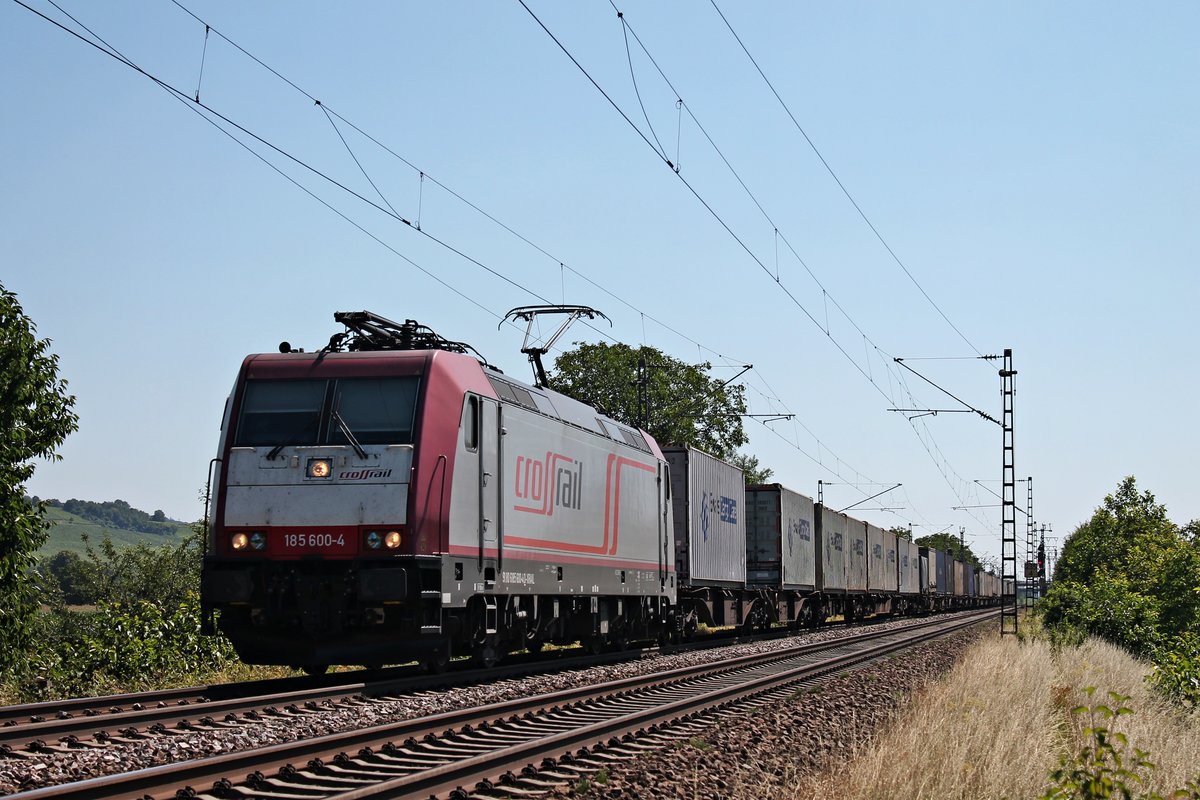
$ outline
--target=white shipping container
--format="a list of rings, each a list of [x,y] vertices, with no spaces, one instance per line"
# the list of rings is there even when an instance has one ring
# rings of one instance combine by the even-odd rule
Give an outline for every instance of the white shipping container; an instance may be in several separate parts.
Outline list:
[[[844,593],[846,588],[847,517],[817,503],[815,515],[818,527],[816,539],[816,554],[818,590],[823,592]]]
[[[898,591],[897,538],[895,534],[867,522],[869,589],[873,592],[894,593]]]
[[[816,586],[816,572],[814,538],[815,525],[813,500],[777,484],[752,487],[746,491],[747,511],[747,581],[748,585],[769,586],[778,588],[810,590]]]
[[[746,559],[745,490],[743,472],[738,468],[691,447],[662,449],[670,466],[676,549],[676,564],[681,586],[744,586],[746,581]]]
[[[850,592],[866,592],[868,588],[868,555],[866,523],[846,516],[846,589]]]
[[[897,537],[899,585],[899,593],[904,594],[917,594],[920,590],[920,571],[919,548],[909,539]]]

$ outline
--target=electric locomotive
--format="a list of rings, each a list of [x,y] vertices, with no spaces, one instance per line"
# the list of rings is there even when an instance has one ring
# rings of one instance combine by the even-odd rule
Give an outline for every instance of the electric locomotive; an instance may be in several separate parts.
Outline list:
[[[206,629],[220,628],[247,663],[293,665],[318,673],[331,663],[380,664],[421,660],[438,669],[453,655],[470,654],[485,665],[514,648],[538,649],[546,642],[581,641],[594,648],[667,635],[676,596],[669,476],[663,453],[651,437],[560,393],[512,379],[490,365],[467,345],[445,339],[412,320],[399,324],[365,311],[336,313],[335,320],[345,326],[321,351],[306,353],[283,343],[279,352],[246,357],[225,408],[218,454],[211,468],[201,595]]]

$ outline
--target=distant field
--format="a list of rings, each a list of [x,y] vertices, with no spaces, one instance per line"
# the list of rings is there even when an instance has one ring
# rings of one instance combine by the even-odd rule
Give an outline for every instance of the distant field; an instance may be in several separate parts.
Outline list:
[[[152,533],[120,529],[87,520],[58,508],[47,508],[46,517],[53,525],[46,542],[38,551],[38,555],[51,555],[64,550],[74,552],[82,556],[87,551],[82,536],[87,536],[93,547],[98,546],[106,532],[116,547],[134,546],[138,544],[156,545],[165,544],[179,544],[190,532],[190,526],[183,523],[169,522],[161,523],[161,532]]]

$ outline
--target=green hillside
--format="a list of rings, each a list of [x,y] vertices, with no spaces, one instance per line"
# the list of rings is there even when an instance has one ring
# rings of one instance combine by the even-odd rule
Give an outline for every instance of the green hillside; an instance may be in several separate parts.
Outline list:
[[[38,555],[51,555],[64,550],[83,555],[86,547],[82,536],[86,534],[94,548],[100,543],[106,533],[116,547],[134,546],[138,544],[156,545],[165,544],[176,545],[192,531],[189,524],[172,521],[156,522],[151,525],[141,525],[152,530],[136,530],[123,527],[117,522],[101,522],[68,512],[62,508],[51,506],[46,509],[46,519],[52,523],[47,541],[38,551]]]

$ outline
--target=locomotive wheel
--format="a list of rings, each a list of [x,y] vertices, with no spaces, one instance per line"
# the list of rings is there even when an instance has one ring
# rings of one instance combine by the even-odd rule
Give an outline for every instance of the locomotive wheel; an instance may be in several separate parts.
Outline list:
[[[488,670],[498,662],[498,655],[496,650],[491,644],[483,644],[476,646],[472,654],[472,661],[477,666]]]
[[[301,665],[300,669],[309,676],[317,676],[325,674],[329,670],[329,665],[323,664],[307,664],[305,665]]]
[[[447,650],[440,648],[432,653],[425,659],[421,663],[422,668],[427,672],[433,674],[442,674],[447,670],[450,659]]]

